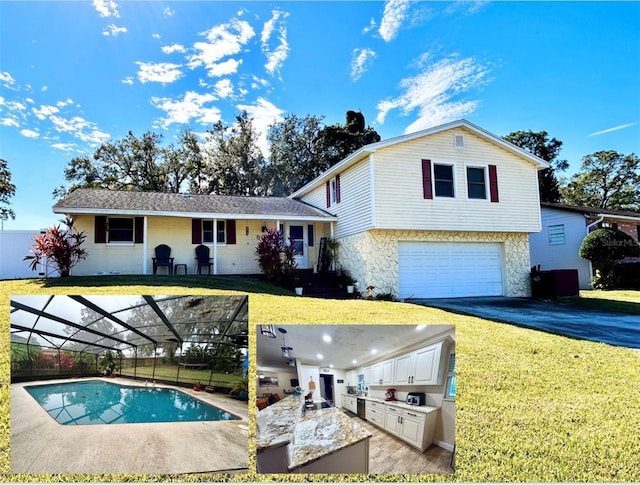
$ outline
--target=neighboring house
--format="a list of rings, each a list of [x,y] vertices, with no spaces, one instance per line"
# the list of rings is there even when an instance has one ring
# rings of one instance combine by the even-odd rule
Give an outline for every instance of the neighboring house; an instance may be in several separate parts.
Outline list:
[[[257,238],[265,227],[281,227],[300,249],[299,268],[314,268],[318,261],[318,245],[321,237],[333,237],[340,242],[336,265],[349,271],[358,282],[361,293],[371,284],[375,293],[390,293],[399,298],[478,296],[491,295],[530,296],[529,234],[541,230],[537,171],[549,167],[546,162],[471,123],[463,120],[365,146],[346,158],[287,198],[252,198],[221,196],[165,194],[82,189],[74,191],[53,207],[55,212],[76,215],[78,229],[86,231],[89,257],[74,269],[74,274],[90,274],[103,272],[150,273],[153,248],[162,243],[170,245],[176,263],[194,262],[194,247],[201,242],[211,245],[217,274],[248,274],[260,272],[254,256]]]
[[[189,195],[166,193],[77,189],[53,206],[53,212],[73,215],[76,219],[75,228],[86,233],[85,247],[89,254],[87,259],[79,262],[73,270],[74,275],[114,273],[127,274],[151,274],[155,247],[161,244],[170,245],[175,264],[186,264],[190,275],[196,271],[195,248],[201,244],[210,246],[214,274],[255,274],[260,272],[255,253],[258,238],[265,228],[280,228],[293,237],[300,251],[296,258],[300,268],[313,267],[317,258],[318,234],[330,231],[329,224],[337,219],[326,212],[289,198],[258,198],[210,195]],[[166,273],[168,268],[159,268],[158,272]]]
[[[590,231],[603,227],[610,227],[623,231],[638,242],[640,238],[640,213],[561,204],[541,203],[542,231],[529,236],[532,266],[541,265],[541,270],[564,269],[577,269],[580,289],[589,289],[592,270],[590,262],[578,256],[579,248],[584,238]]]
[[[462,120],[363,147],[290,196],[337,215],[333,236],[340,241],[338,265],[347,269],[358,282],[360,291],[371,284],[377,293],[390,293],[401,298],[488,296],[530,296],[530,268],[528,234],[540,231],[540,216],[537,171],[549,167],[545,161],[466,121]]]

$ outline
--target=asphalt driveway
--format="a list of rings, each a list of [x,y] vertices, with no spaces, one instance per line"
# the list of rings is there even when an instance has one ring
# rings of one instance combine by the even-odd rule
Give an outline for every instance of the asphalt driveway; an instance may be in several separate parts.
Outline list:
[[[552,303],[526,298],[486,297],[473,298],[441,299],[424,299],[406,300],[409,302],[498,321],[541,330],[546,332],[636,349],[640,349],[640,316],[620,313],[556,305]]]

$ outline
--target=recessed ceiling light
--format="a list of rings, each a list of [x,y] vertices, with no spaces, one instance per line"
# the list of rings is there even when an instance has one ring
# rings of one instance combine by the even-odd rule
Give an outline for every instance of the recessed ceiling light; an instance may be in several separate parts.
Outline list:
[[[375,354],[377,353],[377,349],[372,349],[371,352],[371,354]]]
[[[324,342],[329,343],[332,341],[331,336],[325,334],[324,336],[323,334],[323,338],[322,336]]]
[[[333,368],[333,364],[330,364],[329,367],[332,368]]]
[[[416,331],[420,331],[427,327],[427,325],[417,325],[416,327]]]
[[[321,354],[317,354],[317,358],[319,359],[323,359],[323,355]]]
[[[353,359],[355,360],[352,360],[352,363],[355,364],[357,363],[357,360]]]

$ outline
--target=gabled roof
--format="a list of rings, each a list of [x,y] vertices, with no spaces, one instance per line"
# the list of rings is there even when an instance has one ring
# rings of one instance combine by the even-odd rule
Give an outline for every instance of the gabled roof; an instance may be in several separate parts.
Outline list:
[[[556,203],[541,203],[541,207],[546,208],[561,210],[578,213],[593,217],[603,216],[612,218],[636,220],[640,222],[640,213],[631,211],[621,210],[614,210],[599,208],[584,206],[579,206]]]
[[[282,219],[293,219],[325,221],[336,220],[334,216],[326,212],[299,201],[283,197],[251,197],[216,195],[189,195],[172,193],[121,191],[102,189],[76,189],[67,195],[53,206],[53,213],[147,216],[159,215],[166,216],[199,218],[206,217],[271,220]]]
[[[327,180],[333,177],[337,173],[347,168],[380,149],[446,131],[451,129],[464,128],[470,131],[489,142],[497,145],[516,155],[529,161],[539,170],[547,168],[550,166],[548,162],[501,138],[466,120],[457,120],[448,123],[416,132],[400,136],[363,146],[359,149],[295,192],[289,197],[293,198],[298,197],[306,192],[319,183]]]

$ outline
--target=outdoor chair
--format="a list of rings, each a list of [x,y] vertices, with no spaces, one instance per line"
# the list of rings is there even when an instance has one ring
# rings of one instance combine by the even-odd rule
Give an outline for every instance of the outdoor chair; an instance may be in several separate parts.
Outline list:
[[[198,245],[195,250],[196,254],[197,266],[197,274],[200,275],[202,274],[202,268],[207,267],[210,275],[212,274],[213,270],[213,258],[209,258],[210,250],[208,246],[202,245]]]
[[[173,266],[174,258],[170,257],[171,249],[168,245],[162,244],[155,247],[155,254],[156,256],[152,258],[153,264],[153,275],[157,274],[158,267],[163,267],[163,266],[168,268],[169,275],[173,275]]]

